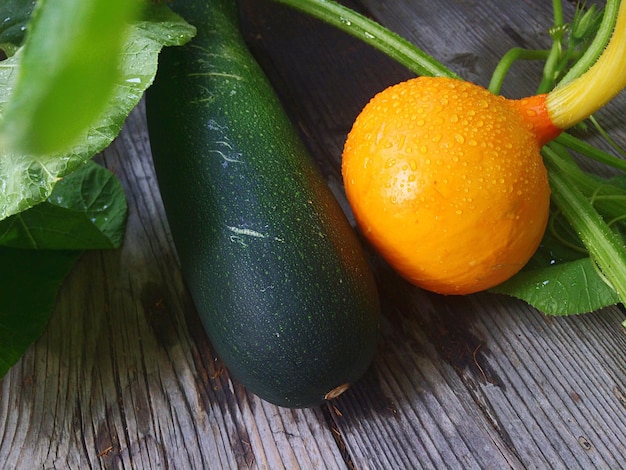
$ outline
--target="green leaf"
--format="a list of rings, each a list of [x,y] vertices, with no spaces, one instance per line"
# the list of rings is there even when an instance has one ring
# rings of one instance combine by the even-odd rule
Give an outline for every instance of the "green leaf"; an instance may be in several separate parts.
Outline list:
[[[490,290],[492,292],[509,295],[523,300],[548,315],[568,315],[592,312],[604,307],[617,304],[620,300],[615,291],[604,282],[590,258],[583,258],[577,260],[529,271],[522,271],[508,281]]]
[[[19,46],[22,44],[28,22],[35,4],[35,0],[3,0],[0,4],[0,48],[9,56],[13,55]]]
[[[40,155],[63,151],[76,142],[84,128],[92,124],[106,106],[119,76],[119,64],[126,31],[140,4],[136,1],[122,0],[39,0],[33,12],[23,50],[19,71],[12,96],[8,104],[2,130],[3,144],[16,153]]]
[[[24,250],[0,247],[0,287],[0,354],[0,379],[13,366],[30,346],[44,331],[54,307],[59,289],[63,281],[81,255],[80,251],[46,251]]]
[[[108,170],[89,160],[87,164],[63,179],[56,185],[50,197],[45,201],[23,212],[0,221],[0,245],[19,248],[77,250],[114,248],[120,245],[123,239],[127,207],[125,196],[119,180]]]
[[[587,313],[620,302],[614,290],[608,286],[599,273],[599,269],[594,265],[580,239],[564,217],[558,211],[551,214],[549,226],[545,233],[540,247],[522,271],[509,280],[491,289],[490,292],[504,294],[523,300],[548,315],[560,316]]]
[[[79,142],[67,152],[36,156],[0,151],[0,220],[29,208],[47,199],[56,183],[60,178],[74,170],[109,145],[118,134],[127,116],[138,103],[147,87],[151,84],[156,73],[159,52],[162,46],[183,44],[195,35],[195,29],[163,5],[154,5],[144,11],[144,17],[132,25],[123,47],[121,73],[106,109],[93,125],[82,132]],[[19,71],[21,50],[16,55],[0,62],[0,118],[6,108],[10,93]]]

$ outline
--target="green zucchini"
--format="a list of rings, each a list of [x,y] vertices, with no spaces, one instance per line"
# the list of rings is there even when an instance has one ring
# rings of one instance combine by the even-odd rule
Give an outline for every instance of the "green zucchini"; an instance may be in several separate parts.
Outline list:
[[[253,393],[277,405],[296,408],[315,406],[338,394],[365,373],[376,351],[379,325],[379,301],[375,281],[360,242],[282,108],[268,80],[248,50],[239,29],[236,0],[180,0],[169,5],[198,29],[196,38],[185,46],[163,50],[157,76],[146,97],[146,109],[155,169],[171,231],[188,288],[213,347],[233,377]]]

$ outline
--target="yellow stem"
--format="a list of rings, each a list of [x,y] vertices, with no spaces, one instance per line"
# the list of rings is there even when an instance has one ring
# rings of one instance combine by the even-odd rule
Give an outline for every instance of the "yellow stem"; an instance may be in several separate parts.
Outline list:
[[[626,0],[622,0],[620,5],[613,34],[605,50],[593,66],[577,79],[551,91],[546,98],[546,105],[549,116],[555,126],[561,129],[566,129],[585,119],[602,107],[626,87]]]

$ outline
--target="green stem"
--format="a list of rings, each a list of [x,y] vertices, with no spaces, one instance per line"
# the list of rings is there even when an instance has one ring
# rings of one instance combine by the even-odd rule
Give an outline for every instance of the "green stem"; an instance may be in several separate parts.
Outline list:
[[[559,27],[563,25],[564,24],[563,13],[562,4],[561,0],[553,0],[553,8],[554,24]]]
[[[563,26],[564,26],[561,0],[553,0],[554,24],[552,28],[553,43],[548,56],[544,67],[542,80],[537,90],[537,94],[546,93],[552,89],[558,74],[558,69],[557,67],[560,61],[562,52],[562,46]]]
[[[593,115],[587,119],[592,123],[594,127],[598,132],[613,149],[617,152],[626,157],[626,152],[602,127]],[[623,164],[617,168],[626,169],[626,161],[620,158],[614,157],[613,156],[613,160],[617,160]]]
[[[626,160],[622,159],[595,147],[590,144],[575,137],[568,133],[564,132],[555,139],[555,141],[585,156],[586,157],[623,171],[626,171]],[[607,134],[605,137],[609,142],[613,142]]]
[[[454,78],[459,78],[456,74],[408,41],[379,24],[354,11],[331,0],[273,0],[279,3],[286,5],[319,19],[364,41],[419,75],[432,76],[444,76]]]
[[[584,194],[579,191],[574,183],[553,159],[551,153],[544,153],[545,161],[549,171],[549,177],[552,190],[552,199],[572,226],[587,248],[590,254],[602,271],[623,303],[626,303],[626,252],[623,241],[609,226],[598,213]]]
[[[587,49],[582,57],[574,64],[560,81],[559,86],[572,81],[580,76],[590,68],[595,63],[606,47],[613,32],[619,10],[620,0],[607,0],[602,21],[594,39]]]
[[[531,50],[517,47],[509,50],[501,59],[494,70],[488,89],[494,94],[499,94],[506,75],[514,63],[519,60],[546,60],[549,54],[549,51],[543,50]]]
[[[575,186],[586,198],[595,200],[594,208],[606,218],[611,219],[617,218],[624,214],[624,202],[626,199],[626,191],[620,187],[613,185],[599,177],[585,172],[577,165],[572,156],[568,153],[566,149],[556,142],[552,142],[542,149],[542,153],[545,158],[549,158],[553,166],[557,167],[560,172],[566,174],[568,178]],[[601,197],[597,197],[600,192],[604,193]]]
[[[626,87],[626,2],[620,2],[614,28],[608,43],[600,56],[587,71],[574,80],[556,88],[550,91],[546,100],[546,105],[551,121],[557,128],[566,129],[587,118],[605,105]]]

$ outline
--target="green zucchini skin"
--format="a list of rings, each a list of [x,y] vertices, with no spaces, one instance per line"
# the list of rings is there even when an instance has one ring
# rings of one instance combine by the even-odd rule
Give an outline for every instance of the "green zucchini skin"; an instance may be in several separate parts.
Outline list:
[[[264,73],[249,52],[238,28],[236,0],[190,0],[174,2],[170,6],[199,30],[195,39],[185,46],[168,48],[161,53],[158,75],[146,98],[146,112],[155,168],[171,231],[187,284],[210,341],[231,375],[250,391],[273,404],[294,408],[309,407],[323,403],[330,392],[359,379],[370,365],[377,347],[380,311],[377,288],[362,246],[286,115]]]

